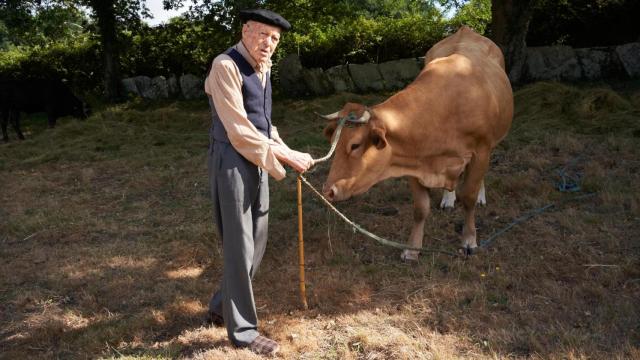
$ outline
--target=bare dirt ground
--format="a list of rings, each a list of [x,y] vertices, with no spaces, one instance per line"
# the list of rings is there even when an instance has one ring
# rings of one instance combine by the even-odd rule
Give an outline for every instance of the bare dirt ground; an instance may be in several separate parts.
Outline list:
[[[385,247],[353,231],[304,188],[304,217],[309,310],[302,310],[298,293],[296,186],[292,172],[283,182],[271,181],[270,244],[254,284],[261,330],[281,343],[280,359],[453,359],[457,358],[610,359],[640,359],[640,156],[640,93],[637,86],[619,88],[539,83],[516,91],[516,114],[509,137],[495,150],[486,180],[488,205],[477,212],[478,238],[487,239],[519,218],[550,204],[557,205],[516,226],[494,239],[481,254],[468,258],[425,252],[418,263],[402,263],[399,250]],[[0,145],[0,358],[256,359],[256,355],[231,347],[224,329],[202,325],[207,303],[221,273],[220,249],[212,226],[205,160],[209,117],[205,102],[132,103],[98,112],[85,123],[65,118],[55,130],[44,130],[45,119],[37,118],[24,121],[28,140]],[[397,241],[406,241],[411,224],[412,201],[405,179],[392,179],[377,185],[367,193],[337,206],[365,229]],[[277,102],[273,120],[290,146],[322,157],[329,148],[322,135],[323,124],[312,112],[335,112],[346,100],[375,104],[388,96],[344,94],[322,99]],[[441,191],[435,190],[424,245],[455,252],[462,221],[461,209],[448,212],[437,209]],[[325,163],[306,176],[318,187],[323,183],[329,166]],[[593,192],[591,197],[571,200]]]

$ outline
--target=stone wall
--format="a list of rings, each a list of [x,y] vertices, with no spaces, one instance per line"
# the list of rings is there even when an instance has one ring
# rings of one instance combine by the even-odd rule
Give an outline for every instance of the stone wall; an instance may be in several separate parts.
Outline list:
[[[279,70],[281,75],[280,90],[289,96],[317,96],[346,91],[362,93],[385,90],[398,90],[403,88],[415,78],[423,67],[425,58],[405,59],[377,64],[353,64],[337,66],[326,70],[318,69],[305,69],[296,55],[289,55],[283,59],[279,65]],[[533,47],[527,48],[525,61],[522,71],[522,83],[544,80],[573,81],[586,80],[590,81],[613,78],[640,78],[640,43],[631,43],[618,46],[575,49],[566,46]]]
[[[297,55],[288,55],[278,64],[279,82],[279,90],[287,96],[293,97],[310,96],[322,96],[340,92],[353,92],[362,93],[382,91],[395,91],[403,88],[415,79],[424,65],[424,58],[403,59],[376,64],[351,64],[335,66],[326,70],[319,68],[308,69],[303,67]],[[544,80],[573,81],[585,80],[589,81],[612,78],[640,78],[640,42],[616,46],[575,49],[565,46],[531,47],[527,49],[522,71],[522,83]],[[168,79],[162,76],[151,78],[144,76],[139,76],[122,80],[123,87],[127,93],[149,99],[181,98],[190,99],[205,98],[203,87],[203,79],[191,74],[187,74],[179,77],[173,76]]]
[[[179,77],[172,76],[167,79],[163,76],[159,76],[151,78],[146,76],[138,76],[130,78],[126,78],[121,81],[125,93],[129,96],[136,96],[148,99],[158,99],[177,98],[192,99],[205,98],[203,79],[191,74],[187,74]]]

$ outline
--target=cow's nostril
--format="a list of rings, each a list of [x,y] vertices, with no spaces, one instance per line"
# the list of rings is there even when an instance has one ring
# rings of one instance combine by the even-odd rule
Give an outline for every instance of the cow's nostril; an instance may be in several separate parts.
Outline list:
[[[334,201],[336,198],[338,194],[338,191],[335,185],[332,185],[330,189],[326,190],[325,190],[324,194],[326,198],[330,201]]]
[[[334,192],[335,187],[333,186],[332,186],[329,188],[328,189],[326,183],[323,187],[323,194],[325,197],[326,198],[331,201],[334,198],[335,194],[335,190]]]

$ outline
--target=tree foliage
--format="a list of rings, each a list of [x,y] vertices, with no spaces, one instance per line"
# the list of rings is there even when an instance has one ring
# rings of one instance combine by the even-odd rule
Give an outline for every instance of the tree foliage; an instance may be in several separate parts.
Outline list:
[[[563,44],[578,47],[605,46],[640,41],[640,26],[638,26],[638,15],[640,15],[640,1],[634,0],[567,0],[557,1],[545,0],[540,3],[533,15],[529,32],[527,38],[527,45],[532,46],[539,46],[555,44]]]
[[[634,15],[640,13],[640,2],[627,0],[325,0],[163,0],[166,8],[190,4],[190,9],[185,15],[151,28],[142,21],[148,14],[144,0],[0,0],[0,77],[50,76],[66,78],[94,90],[100,83],[110,96],[117,95],[114,89],[121,77],[139,75],[204,74],[212,59],[240,38],[239,11],[244,8],[263,7],[279,12],[293,24],[293,31],[284,34],[275,61],[289,53],[299,54],[304,66],[325,68],[344,63],[381,62],[399,58],[423,56],[430,46],[463,24],[489,36],[503,46],[509,65],[523,62],[525,44],[532,45],[566,44],[574,46],[606,45],[639,40]],[[447,20],[445,13],[454,15]]]
[[[465,25],[469,26],[481,34],[485,34],[487,28],[491,21],[491,0],[470,0],[470,1],[461,6],[449,22],[449,26],[455,29],[459,28],[461,25]]]
[[[35,1],[6,0],[0,4],[0,49],[6,50],[10,48],[19,46],[28,47],[44,47],[59,42],[68,42],[85,34],[88,23],[86,16],[77,8],[66,3],[54,3]]]

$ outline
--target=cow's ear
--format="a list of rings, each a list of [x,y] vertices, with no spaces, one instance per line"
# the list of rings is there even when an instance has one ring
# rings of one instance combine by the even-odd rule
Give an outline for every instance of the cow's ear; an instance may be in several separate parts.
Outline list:
[[[378,149],[382,149],[387,146],[386,135],[385,137],[386,132],[385,129],[378,127],[374,127],[371,131],[371,141],[374,146]]]
[[[331,142],[332,138],[333,135],[337,127],[337,121],[332,121],[327,124],[323,132],[328,141]]]

